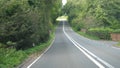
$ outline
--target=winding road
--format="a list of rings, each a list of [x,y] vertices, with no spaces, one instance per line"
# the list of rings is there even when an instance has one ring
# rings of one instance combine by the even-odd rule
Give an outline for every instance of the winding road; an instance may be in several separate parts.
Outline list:
[[[34,62],[27,67],[28,68],[120,68],[120,49],[118,48],[116,48],[110,45],[104,44],[104,43],[93,40],[91,40],[82,36],[78,35],[77,33],[73,31],[69,24],[65,21],[61,21],[58,26],[56,30],[56,34],[55,39],[51,47]]]

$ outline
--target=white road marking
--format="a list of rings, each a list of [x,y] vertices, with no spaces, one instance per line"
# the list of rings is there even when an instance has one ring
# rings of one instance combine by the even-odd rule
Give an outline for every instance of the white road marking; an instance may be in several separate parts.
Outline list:
[[[36,62],[48,51],[52,45],[55,39],[54,37],[54,39],[50,45],[39,57],[30,64],[27,68],[29,68]]]
[[[99,68],[106,68],[101,64],[102,63],[108,67],[110,68],[115,68],[113,66],[108,63],[106,61],[103,60],[98,57],[96,55],[89,51],[70,37],[65,31],[65,29],[64,29],[64,22],[63,22],[63,31],[64,33],[70,41],[91,60],[92,62],[95,63]],[[99,60],[101,62],[100,64],[97,60]],[[93,59],[96,58],[97,60]],[[78,45],[80,45],[78,46]],[[93,57],[94,57],[94,58]]]
[[[119,47],[111,46],[112,48],[120,50],[120,48]]]
[[[114,68],[114,67],[105,61],[101,59],[91,52],[89,51],[81,45],[75,41],[76,44],[78,45],[84,50],[88,53],[99,61],[103,63],[105,65],[110,68]]]
[[[101,59],[80,45],[79,43],[76,42],[75,40],[74,40],[67,34],[64,29],[64,23],[63,23],[63,31],[70,41],[71,41],[78,49],[81,50],[91,61],[94,62],[99,68],[106,68],[101,64],[97,60],[98,60],[110,68],[115,68],[111,65],[103,60]],[[29,68],[43,56],[45,52],[46,53],[50,48],[52,46],[53,43],[55,41],[53,40],[53,42],[51,44],[36,60],[31,63],[27,68]],[[94,59],[94,58],[97,58],[97,60]],[[94,57],[93,59],[92,56]],[[90,55],[92,55],[91,57]],[[89,55],[89,54],[91,54]],[[78,45],[79,45],[79,46]],[[80,46],[80,47],[79,47]],[[88,53],[89,53],[89,54]]]

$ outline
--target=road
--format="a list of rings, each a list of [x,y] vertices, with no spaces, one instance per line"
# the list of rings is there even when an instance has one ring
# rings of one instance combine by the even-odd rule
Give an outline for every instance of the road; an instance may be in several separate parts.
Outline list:
[[[104,43],[93,40],[91,40],[79,35],[73,31],[67,22],[63,21],[62,20],[59,24],[57,29],[56,30],[56,36],[54,41],[51,47],[38,59],[36,59],[38,60],[27,67],[30,68],[120,68],[120,50],[119,48],[115,48],[112,46],[105,44]]]

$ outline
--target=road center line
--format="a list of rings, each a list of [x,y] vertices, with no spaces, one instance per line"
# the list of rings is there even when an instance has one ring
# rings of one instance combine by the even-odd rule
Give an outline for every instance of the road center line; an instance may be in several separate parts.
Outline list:
[[[102,63],[108,67],[110,68],[115,68],[113,66],[108,63],[107,62],[101,59],[98,57],[96,55],[89,51],[88,50],[74,40],[65,32],[65,29],[64,29],[64,22],[63,22],[63,31],[64,33],[67,37],[80,51],[82,51],[92,62],[95,63],[99,68],[106,68],[101,64]],[[96,58],[97,60],[93,59]],[[100,61],[99,63],[98,61]],[[95,57],[93,58],[93,57]],[[97,61],[97,60],[99,60]],[[101,63],[100,62],[101,62]]]

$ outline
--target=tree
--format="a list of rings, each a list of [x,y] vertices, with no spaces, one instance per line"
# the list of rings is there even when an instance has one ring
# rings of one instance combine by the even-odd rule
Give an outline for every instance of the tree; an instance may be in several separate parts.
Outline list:
[[[60,5],[60,0],[55,0],[57,1],[51,0],[20,0],[0,0],[0,43],[6,44],[4,45],[9,45],[8,42],[15,43],[17,44],[13,45],[10,45],[18,49],[25,49],[31,47],[32,47],[33,44],[38,44],[44,42],[48,40],[50,35],[50,31],[54,30],[53,29],[53,25],[55,21],[55,18],[58,16],[61,4]],[[9,46],[5,46],[7,47]]]
[[[120,29],[119,25],[120,26],[119,20],[120,22],[120,1],[116,0],[112,1],[114,0],[91,0],[93,1],[87,0],[77,0],[71,1],[73,0],[68,0],[68,1],[67,5],[63,8],[64,13],[68,13],[67,14],[69,17],[69,22],[73,24],[71,25],[74,25],[74,27],[78,25],[78,24],[80,25],[84,24],[84,27],[78,26],[81,28],[85,28],[87,29],[95,27],[108,27],[114,29]]]

